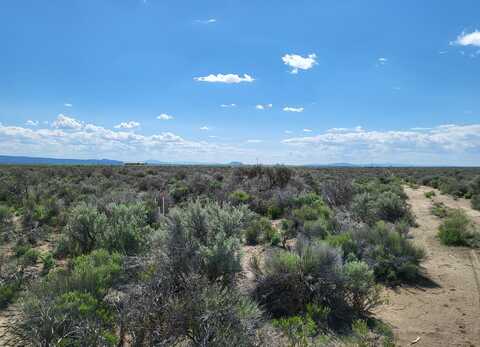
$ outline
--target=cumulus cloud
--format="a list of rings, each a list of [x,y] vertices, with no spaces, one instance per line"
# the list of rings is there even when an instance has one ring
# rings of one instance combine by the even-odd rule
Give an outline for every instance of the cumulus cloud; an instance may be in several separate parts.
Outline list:
[[[292,134],[293,132],[289,130],[285,130],[284,133],[287,134]]]
[[[334,128],[315,136],[296,137],[283,140],[284,144],[303,147],[305,151],[314,151],[311,153],[329,153],[341,159],[360,158],[373,161],[381,157],[385,160],[392,158],[415,161],[421,156],[430,160],[444,160],[448,158],[455,161],[459,154],[464,153],[471,158],[480,159],[480,124],[464,125],[447,124],[429,128],[413,128],[409,130],[393,131],[381,131],[367,130],[361,127],[351,128]]]
[[[237,83],[240,83],[245,82],[250,83],[256,80],[253,77],[248,74],[243,74],[245,75],[241,76],[237,74],[221,74],[213,75],[215,74],[210,74],[210,75],[202,77],[194,77],[195,82],[196,81],[214,83],[239,84]]]
[[[203,126],[199,128],[199,129],[203,131],[207,131],[211,129],[207,126]]]
[[[64,105],[65,107],[69,107],[70,108],[74,106],[70,103],[65,103]]]
[[[261,110],[269,109],[273,107],[273,104],[269,103],[271,104],[257,104],[255,107],[256,109]]]
[[[165,120],[165,121],[174,119],[175,118],[171,115],[165,114],[167,113],[163,113],[158,116],[157,115],[157,119],[161,120]]]
[[[304,70],[308,70],[312,68],[317,64],[316,59],[316,54],[312,53],[305,57],[295,54],[287,54],[282,57],[284,64],[289,66],[292,68],[290,72],[293,74],[297,74],[299,71],[299,69]]]
[[[225,108],[232,108],[238,106],[234,103],[230,103],[232,104],[221,104],[220,107]]]
[[[480,31],[476,30],[470,33],[466,33],[464,32],[457,37],[456,41],[452,42],[455,44],[463,46],[471,46],[480,47]]]
[[[260,143],[264,141],[263,140],[255,139],[250,139],[245,142],[249,143],[253,143],[252,144],[256,143]]]
[[[286,112],[294,112],[299,113],[304,111],[304,108],[302,107],[293,107],[287,106],[283,108],[283,111]]]
[[[308,128],[304,128],[303,131],[306,132],[312,132],[312,130]]]
[[[82,128],[83,124],[79,121],[72,117],[67,116],[63,114],[59,114],[56,119],[52,124],[53,127],[59,129],[73,129],[77,130]]]
[[[120,129],[132,129],[136,128],[140,126],[140,123],[135,121],[129,121],[127,122],[122,122],[119,124],[115,126],[115,128]]]
[[[27,120],[26,123],[27,126],[33,126],[35,127],[39,125],[39,122],[35,120]]]
[[[147,136],[135,132],[127,131],[119,128],[114,130],[93,124],[85,123],[75,120],[81,126],[65,127],[65,119],[61,118],[54,120],[59,127],[53,128],[32,128],[0,124],[0,152],[5,153],[23,155],[30,155],[34,153],[45,156],[80,158],[106,158],[130,160],[143,160],[154,157],[171,160],[177,160],[181,157],[187,160],[222,160],[226,161],[230,160],[232,155],[250,157],[254,155],[246,149],[223,144],[215,144],[203,141],[191,141],[170,132],[164,132]],[[76,124],[70,121],[67,125]]]

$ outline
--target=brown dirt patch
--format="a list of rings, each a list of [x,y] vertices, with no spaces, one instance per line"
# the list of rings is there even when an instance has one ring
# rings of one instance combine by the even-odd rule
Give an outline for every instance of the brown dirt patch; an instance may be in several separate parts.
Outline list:
[[[443,202],[446,206],[453,208],[462,208],[475,222],[480,223],[480,213],[471,209],[468,201],[462,199],[456,200],[448,196],[441,195],[436,190],[437,196],[431,200],[425,197],[424,193],[434,189],[426,187],[421,187],[417,189],[405,188],[413,212],[417,219],[418,227],[411,229],[411,235],[415,243],[426,249],[427,257],[423,264],[424,272],[427,280],[417,286],[402,286],[394,290],[386,289],[388,303],[382,306],[377,313],[379,318],[392,325],[398,345],[407,347],[420,337],[414,346],[480,346],[480,286],[478,279],[480,272],[479,251],[461,247],[449,247],[441,245],[437,237],[438,228],[440,224],[440,219],[432,214],[430,210],[433,201]]]

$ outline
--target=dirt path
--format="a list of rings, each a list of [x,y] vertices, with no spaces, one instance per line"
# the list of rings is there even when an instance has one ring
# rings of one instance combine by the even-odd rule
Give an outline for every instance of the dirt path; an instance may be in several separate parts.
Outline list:
[[[432,215],[430,211],[432,201],[425,197],[424,193],[433,189],[426,187],[421,187],[417,189],[405,188],[413,211],[417,219],[418,227],[411,230],[411,235],[415,243],[426,249],[427,257],[423,264],[425,275],[430,281],[415,287],[409,287],[403,286],[394,290],[387,290],[388,303],[381,308],[378,316],[393,326],[397,344],[401,346],[409,346],[416,340],[415,346],[480,346],[480,265],[479,260],[480,252],[461,247],[448,247],[441,245],[436,236],[440,222],[439,218]],[[480,213],[471,209],[469,203],[464,200],[455,200],[450,197],[440,195],[437,190],[437,196],[432,200],[440,202],[451,208],[462,208],[476,222],[480,224]]]
[[[5,347],[12,347],[23,346],[18,337],[13,334],[11,330],[15,325],[18,318],[18,308],[14,305],[9,305],[9,307],[3,310],[0,315],[0,346]]]

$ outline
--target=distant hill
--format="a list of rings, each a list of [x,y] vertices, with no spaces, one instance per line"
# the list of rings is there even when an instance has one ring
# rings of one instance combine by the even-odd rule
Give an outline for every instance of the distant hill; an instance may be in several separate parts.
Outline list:
[[[123,165],[123,162],[114,160],[104,159],[67,159],[51,158],[37,157],[15,156],[10,156],[0,155],[0,165]]]
[[[318,168],[336,167],[353,168],[363,168],[374,167],[378,168],[397,167],[410,167],[414,165],[397,164],[391,163],[379,163],[363,164],[341,163],[332,163],[330,164],[310,164],[304,165],[305,167]]]

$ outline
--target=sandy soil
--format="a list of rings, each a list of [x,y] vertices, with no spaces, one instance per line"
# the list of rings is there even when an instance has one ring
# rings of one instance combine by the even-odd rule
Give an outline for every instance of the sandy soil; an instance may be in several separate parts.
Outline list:
[[[385,290],[389,301],[379,309],[378,316],[393,327],[397,344],[401,346],[480,346],[480,251],[461,247],[449,247],[441,245],[436,236],[441,220],[431,214],[430,209],[433,201],[442,202],[447,206],[453,208],[462,208],[476,223],[480,224],[480,212],[471,209],[469,201],[461,199],[455,200],[451,197],[442,195],[436,190],[437,196],[431,200],[425,197],[424,193],[433,189],[426,187],[421,187],[417,189],[405,188],[413,211],[417,219],[418,227],[411,230],[412,241],[426,249],[427,257],[423,264],[424,272],[427,280],[415,287],[403,286],[394,290]]]

